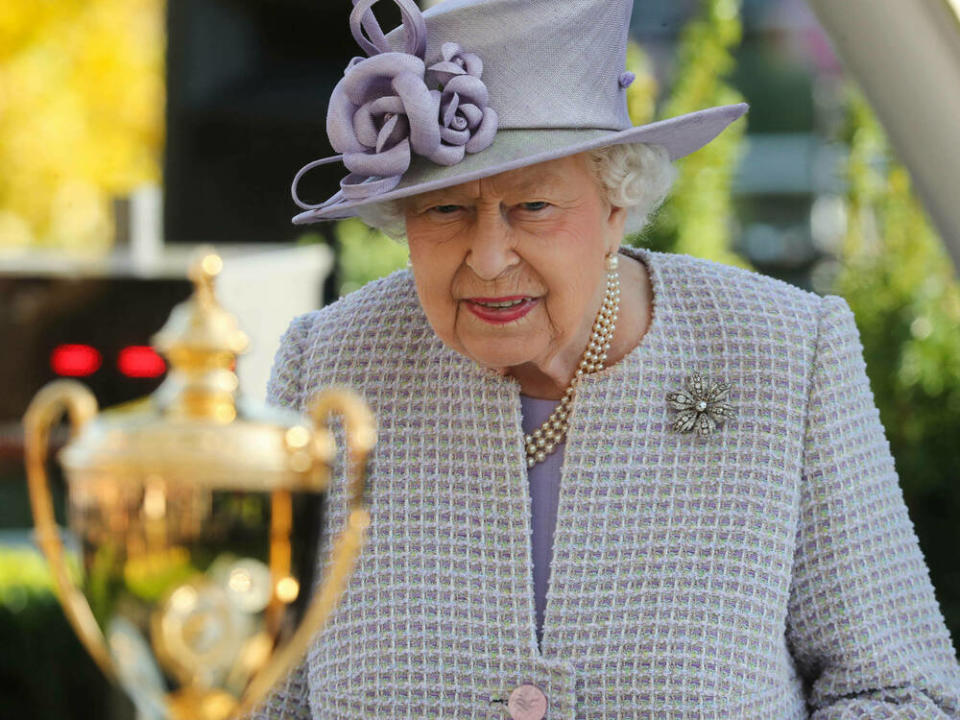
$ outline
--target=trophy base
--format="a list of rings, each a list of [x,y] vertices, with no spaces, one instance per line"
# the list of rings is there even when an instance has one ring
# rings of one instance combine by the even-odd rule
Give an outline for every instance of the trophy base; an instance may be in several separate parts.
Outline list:
[[[201,690],[194,688],[185,688],[167,696],[167,706],[170,720],[225,720],[233,714],[237,707],[237,703],[234,697],[227,693],[213,689],[209,690]]]

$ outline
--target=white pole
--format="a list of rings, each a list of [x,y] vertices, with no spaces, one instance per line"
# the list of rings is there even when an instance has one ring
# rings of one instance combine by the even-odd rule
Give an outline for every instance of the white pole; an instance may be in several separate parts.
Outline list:
[[[960,185],[960,11],[960,0],[807,0],[834,43],[846,67],[857,80],[884,126],[899,157],[910,171],[914,184],[955,263],[955,268],[960,268],[960,203],[957,199],[957,189]]]

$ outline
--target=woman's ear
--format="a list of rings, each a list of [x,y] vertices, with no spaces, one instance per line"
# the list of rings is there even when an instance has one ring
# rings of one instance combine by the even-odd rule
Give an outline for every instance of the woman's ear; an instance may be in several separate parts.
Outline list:
[[[615,252],[622,242],[624,236],[626,219],[628,212],[626,208],[610,204],[607,220],[607,232],[608,236],[607,248],[608,252]]]

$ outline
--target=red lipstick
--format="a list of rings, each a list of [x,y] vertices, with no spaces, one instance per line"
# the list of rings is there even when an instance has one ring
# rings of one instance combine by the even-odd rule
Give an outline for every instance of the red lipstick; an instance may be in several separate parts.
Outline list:
[[[538,303],[538,299],[526,296],[490,297],[476,297],[463,299],[467,308],[478,318],[488,323],[497,325],[510,323],[523,317],[531,311]]]

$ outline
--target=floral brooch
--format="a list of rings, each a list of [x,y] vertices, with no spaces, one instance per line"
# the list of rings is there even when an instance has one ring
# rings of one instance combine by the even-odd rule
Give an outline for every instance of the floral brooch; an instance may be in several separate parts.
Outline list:
[[[735,416],[735,408],[726,401],[731,385],[721,381],[710,383],[698,373],[687,380],[686,389],[666,394],[671,408],[677,412],[677,416],[672,426],[673,431],[688,432],[695,431],[700,435],[708,435],[727,419]]]

